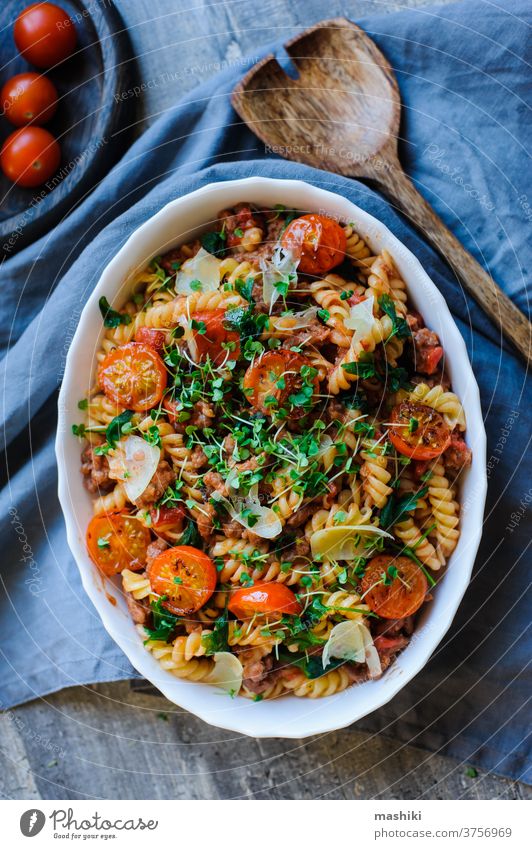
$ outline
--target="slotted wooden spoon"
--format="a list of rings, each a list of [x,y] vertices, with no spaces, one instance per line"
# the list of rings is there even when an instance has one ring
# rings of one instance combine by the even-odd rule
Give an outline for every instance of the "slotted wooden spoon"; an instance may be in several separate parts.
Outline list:
[[[451,266],[462,284],[530,364],[532,357],[532,325],[443,223],[426,200],[421,196],[403,170],[398,157],[398,141],[401,104],[397,81],[387,60],[366,33],[352,22],[339,18],[321,22],[288,42],[284,47],[297,73],[297,80],[287,75],[273,55],[267,56],[250,70],[233,91],[232,104],[239,115],[257,136],[277,153],[287,158],[329,171],[369,180],[393,202],[418,228]]]

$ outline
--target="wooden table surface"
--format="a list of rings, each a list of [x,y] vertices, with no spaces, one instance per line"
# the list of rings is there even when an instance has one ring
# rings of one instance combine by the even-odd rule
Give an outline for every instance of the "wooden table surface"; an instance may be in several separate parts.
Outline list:
[[[532,787],[468,769],[468,765],[403,745],[385,737],[347,730],[299,741],[249,739],[212,728],[160,697],[133,690],[128,682],[73,688],[0,715],[0,792],[5,798],[48,799],[114,798],[123,799],[213,799],[246,798],[271,799],[390,799],[467,799],[532,798]],[[228,65],[238,66],[241,56],[253,52],[257,45],[293,34],[325,16],[346,15],[354,19],[371,14],[392,12],[404,7],[429,5],[421,0],[341,2],[337,0],[302,0],[289,4],[284,0],[265,0],[259,5],[243,0],[209,3],[203,0],[116,0],[139,60],[144,126],[152,122],[184,93]]]

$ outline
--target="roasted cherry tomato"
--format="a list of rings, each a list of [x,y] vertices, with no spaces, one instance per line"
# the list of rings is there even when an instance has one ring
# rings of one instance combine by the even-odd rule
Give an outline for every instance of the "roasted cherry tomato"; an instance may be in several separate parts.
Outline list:
[[[344,260],[346,248],[346,236],[342,227],[332,219],[325,216],[312,213],[296,219],[289,224],[282,236],[281,242],[284,247],[292,251],[296,257],[301,256],[298,268],[303,273],[320,276],[328,272]]]
[[[2,170],[7,178],[23,187],[35,187],[45,182],[52,176],[59,166],[61,155],[58,143],[48,131],[40,127],[24,127],[14,132],[6,139],[0,152],[0,163]]]
[[[47,123],[56,112],[58,96],[57,90],[51,81],[46,77],[33,72],[27,72],[13,77],[5,83],[0,94],[0,103],[6,118],[18,128],[32,123],[39,125]]]
[[[232,593],[228,608],[238,619],[245,619],[257,615],[264,615],[276,613],[299,615],[302,611],[302,607],[293,592],[283,584],[273,582],[269,583],[257,583],[253,587],[238,589]]]
[[[161,506],[150,511],[151,526],[155,532],[163,535],[168,531],[174,531],[178,533],[182,531],[186,514],[184,509],[180,507],[169,507]]]
[[[423,572],[415,563],[405,556],[397,556],[382,554],[371,559],[362,578],[363,600],[373,612],[386,619],[400,619],[414,614],[421,606],[425,599],[428,587],[427,580]],[[387,586],[384,582],[384,577],[390,581],[389,567],[397,568],[397,574]]]
[[[94,517],[89,524],[87,531],[87,545],[90,557],[104,575],[111,577],[127,568],[133,571],[139,571],[145,568],[147,548],[150,543],[150,533],[137,518],[121,513],[113,513]]]
[[[131,410],[139,412],[149,410],[160,402],[167,384],[167,373],[163,362],[157,353],[148,345],[133,342],[112,350],[105,358],[99,367],[98,374],[99,385],[110,400]]]
[[[140,327],[135,334],[135,342],[150,346],[159,354],[163,351],[166,341],[166,336],[164,332],[159,330],[147,327]]]
[[[49,68],[63,61],[74,51],[77,41],[77,34],[74,24],[66,12],[57,5],[46,2],[38,2],[27,7],[16,19],[14,27],[14,37],[17,48],[27,61],[40,68]]]
[[[163,606],[175,615],[182,616],[196,612],[206,603],[215,590],[217,579],[216,567],[211,558],[199,549],[186,545],[171,548],[163,552],[154,559],[147,571],[153,591],[159,595],[167,597],[162,602]]]
[[[432,459],[443,453],[449,446],[451,439],[451,432],[442,415],[431,407],[417,402],[409,401],[404,401],[393,408],[390,419],[389,437],[398,452],[415,460],[423,461]]]
[[[195,323],[193,327],[193,334],[199,360],[204,360],[209,356],[214,365],[219,365],[227,360],[236,360],[240,355],[240,337],[238,332],[227,330],[224,325],[225,309],[215,309],[214,310],[194,313],[191,318]],[[231,343],[229,348],[224,348],[223,344]]]
[[[246,398],[255,408],[266,414],[271,415],[286,405],[292,418],[306,415],[319,388],[319,379],[309,360],[301,354],[284,349],[279,349],[262,354],[246,371],[243,382],[243,387]],[[298,401],[291,400],[291,396],[298,395]]]

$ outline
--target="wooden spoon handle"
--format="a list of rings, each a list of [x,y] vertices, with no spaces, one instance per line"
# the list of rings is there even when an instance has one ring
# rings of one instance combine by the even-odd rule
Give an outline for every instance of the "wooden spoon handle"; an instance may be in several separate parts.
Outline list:
[[[519,351],[528,363],[532,365],[532,324],[443,223],[426,200],[420,195],[397,161],[396,166],[380,172],[376,170],[375,179],[380,190],[390,198],[424,235],[431,244],[450,265],[465,288],[476,300],[504,335]]]

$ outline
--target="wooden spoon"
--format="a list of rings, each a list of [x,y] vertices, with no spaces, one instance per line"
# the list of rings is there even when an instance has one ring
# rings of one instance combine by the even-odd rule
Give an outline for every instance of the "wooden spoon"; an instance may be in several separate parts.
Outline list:
[[[285,48],[298,74],[297,80],[288,76],[272,54],[267,56],[250,70],[233,91],[232,104],[239,115],[259,138],[275,152],[287,158],[348,176],[368,179],[392,201],[419,229],[450,265],[464,286],[530,364],[532,360],[532,325],[473,257],[469,254],[416,189],[401,167],[398,156],[398,141],[401,105],[398,85],[391,67],[376,45],[362,29],[343,17],[319,23],[288,42]]]

